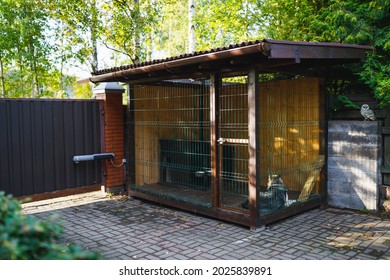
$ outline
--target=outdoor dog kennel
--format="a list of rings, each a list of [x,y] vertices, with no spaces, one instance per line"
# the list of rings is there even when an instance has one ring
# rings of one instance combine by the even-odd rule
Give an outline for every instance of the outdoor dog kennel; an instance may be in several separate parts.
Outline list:
[[[358,62],[363,58],[369,47],[343,44],[296,42],[266,40],[246,43],[159,60],[97,71],[89,81],[96,82],[118,81],[126,83],[128,87],[128,166],[128,188],[130,195],[137,197],[256,228],[263,225],[320,205],[325,197],[326,114],[327,107],[324,77],[330,66],[347,63]],[[268,73],[286,73],[294,75],[293,79],[265,81]]]

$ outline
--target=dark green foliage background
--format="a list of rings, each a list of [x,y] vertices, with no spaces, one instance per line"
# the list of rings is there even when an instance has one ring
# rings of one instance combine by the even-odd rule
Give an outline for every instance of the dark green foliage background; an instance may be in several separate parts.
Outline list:
[[[22,214],[22,209],[19,201],[14,198],[10,195],[5,195],[4,192],[0,192],[0,259],[5,260],[93,260],[99,258],[99,254],[83,250],[81,247],[74,245],[64,245],[56,243],[61,236],[62,230],[60,226],[53,221],[47,222],[39,220],[33,216]]]

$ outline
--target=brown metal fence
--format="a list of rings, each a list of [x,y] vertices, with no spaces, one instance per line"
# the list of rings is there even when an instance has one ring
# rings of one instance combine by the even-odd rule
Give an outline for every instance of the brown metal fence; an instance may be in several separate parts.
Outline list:
[[[73,161],[73,155],[100,153],[102,145],[101,124],[101,115],[102,101],[94,100],[52,100],[30,99],[0,99],[0,191],[4,191],[17,197],[43,193],[102,183],[101,163],[99,161],[81,162],[76,165]]]

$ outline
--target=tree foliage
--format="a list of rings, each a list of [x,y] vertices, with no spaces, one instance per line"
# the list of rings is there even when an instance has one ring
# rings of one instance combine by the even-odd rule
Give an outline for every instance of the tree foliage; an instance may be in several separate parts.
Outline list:
[[[129,59],[131,63],[137,63],[151,58],[151,54],[153,45],[153,33],[157,28],[157,21],[159,17],[159,9],[161,9],[161,1],[144,1],[134,0],[130,1],[126,0],[112,0],[104,3],[103,8],[106,14],[104,31],[105,45],[115,51],[123,54]]]
[[[44,7],[39,2],[28,0],[13,1],[11,0],[0,0],[0,20],[2,24],[2,30],[0,40],[0,57],[2,69],[1,73],[2,87],[2,93],[4,97],[7,96],[7,91],[6,82],[9,74],[13,78],[19,80],[18,96],[39,96],[42,83],[41,78],[43,73],[47,70],[49,65],[48,56],[50,52],[50,45],[46,44],[45,32],[48,27],[47,22],[48,18]]]
[[[221,0],[199,0],[198,2],[197,18],[197,38],[199,43],[198,47],[199,49],[216,47],[251,40],[255,40],[260,38],[264,38],[266,25],[263,19],[262,7],[259,3],[259,1],[247,0],[229,0],[225,1]]]
[[[314,1],[310,0],[281,0],[277,1],[269,0],[264,0],[267,20],[270,24],[267,35],[274,39],[331,42],[368,45],[374,48],[360,67],[351,68],[365,85],[371,90],[379,102],[385,106],[390,104],[390,52],[390,27],[388,23],[390,19],[390,0],[374,0],[370,1],[352,0],[345,1],[337,0]],[[355,84],[360,82],[355,80]]]
[[[87,65],[91,73],[102,67],[110,67],[125,63],[136,63],[151,59],[177,55],[187,52],[189,35],[188,26],[188,0],[0,0],[0,78],[0,91],[2,96],[49,96],[58,97],[71,95],[66,93],[72,84],[67,77],[69,73],[68,69],[77,65]],[[191,0],[195,5],[196,50],[203,50],[239,42],[267,38],[286,40],[333,42],[370,45],[374,48],[362,65],[352,70],[382,104],[390,103],[389,83],[389,0]],[[115,65],[103,61],[107,56],[107,49],[113,50],[108,56]],[[58,88],[53,94],[50,89]]]
[[[101,17],[102,13],[101,8],[96,0],[43,0],[47,2],[44,6],[48,7],[49,13],[52,20],[52,26],[55,30],[54,40],[57,52],[57,61],[61,62],[73,59],[82,64],[87,64],[91,72],[97,71],[98,67],[98,58],[97,45],[102,33],[103,26],[101,22]]]
[[[84,251],[81,247],[74,245],[67,246],[57,243],[61,235],[62,231],[61,227],[53,221],[47,222],[39,220],[33,216],[23,215],[20,203],[10,195],[5,195],[4,192],[0,192],[0,260],[43,260],[92,259],[96,259],[100,256],[94,252]]]

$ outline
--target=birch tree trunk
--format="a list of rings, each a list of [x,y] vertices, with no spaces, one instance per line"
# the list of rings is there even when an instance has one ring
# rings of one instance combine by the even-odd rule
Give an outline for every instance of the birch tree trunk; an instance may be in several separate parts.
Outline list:
[[[195,6],[195,0],[189,0],[188,3],[188,52],[191,53],[195,52],[196,48],[196,42],[195,23],[195,11],[196,13]]]
[[[5,98],[6,96],[5,85],[4,70],[3,61],[1,57],[0,58],[0,77],[2,88],[1,86],[2,90],[2,97]]]
[[[139,63],[140,61],[141,40],[140,35],[140,29],[138,24],[138,20],[140,17],[140,4],[139,0],[134,0],[134,5],[136,13],[135,14],[134,31],[135,29],[134,36],[134,43],[135,49],[134,47],[133,63]]]
[[[92,5],[91,10],[92,15],[91,30],[91,34],[92,54],[92,62],[91,64],[92,72],[94,72],[98,70],[98,58],[97,41],[98,33],[97,35],[98,25],[98,15],[96,2],[97,1],[93,0],[91,4]]]

